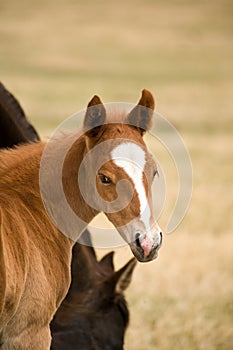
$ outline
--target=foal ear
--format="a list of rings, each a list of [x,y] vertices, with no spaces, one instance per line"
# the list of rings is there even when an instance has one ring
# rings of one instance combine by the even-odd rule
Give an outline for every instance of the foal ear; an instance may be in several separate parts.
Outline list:
[[[88,135],[88,136],[93,137],[97,135],[99,131],[99,130],[105,121],[106,117],[106,111],[104,106],[100,98],[96,95],[95,95],[88,104],[87,109],[84,120],[84,131],[86,131]]]
[[[152,119],[153,113],[155,106],[155,102],[153,96],[148,90],[144,89],[143,91],[142,89],[142,94],[140,99],[138,103],[129,114],[127,118],[127,122],[132,125],[138,128],[142,134],[150,129],[152,125]]]
[[[85,246],[87,251],[89,251],[89,255],[93,257],[93,258],[97,263],[97,259],[95,251],[93,247],[93,245],[90,232],[88,229],[85,229],[85,230],[82,234],[78,241],[78,243],[83,245]]]
[[[112,251],[104,256],[98,263],[101,268],[105,273],[109,275],[113,273],[114,271],[114,267],[113,260],[114,252]]]
[[[133,272],[135,267],[137,263],[137,259],[133,258],[119,270],[113,273],[109,276],[103,281],[105,288],[105,294],[107,291],[112,295],[116,292],[122,294],[128,287],[131,281]]]
[[[137,263],[137,260],[134,258],[132,258],[127,264],[123,266],[120,270],[115,273],[117,277],[117,281],[116,286],[115,288],[116,292],[121,293],[125,291],[128,287],[131,281],[133,272],[135,267]]]

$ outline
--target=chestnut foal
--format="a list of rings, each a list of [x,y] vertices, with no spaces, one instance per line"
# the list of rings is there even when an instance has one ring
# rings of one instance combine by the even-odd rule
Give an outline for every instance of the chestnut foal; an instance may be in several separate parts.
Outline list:
[[[3,349],[49,349],[51,341],[49,324],[56,310],[67,293],[70,281],[71,251],[74,241],[62,233],[51,219],[51,213],[60,208],[60,197],[51,197],[42,192],[39,177],[42,156],[46,145],[42,141],[0,153],[0,311],[0,339]],[[101,209],[128,243],[137,259],[141,261],[150,261],[156,257],[162,241],[161,231],[154,221],[150,187],[156,170],[156,166],[143,141],[143,135],[151,123],[152,114],[150,109],[154,107],[153,97],[148,91],[144,90],[138,105],[128,114],[113,120],[98,97],[94,97],[89,104],[84,120],[83,135],[78,134],[77,139],[67,153],[63,166],[62,180],[66,198],[73,210],[83,223],[75,227],[77,238],[85,228],[84,221],[87,225]],[[91,174],[95,159],[89,159],[88,168],[84,168],[84,189],[95,206],[94,210],[84,199],[77,181],[79,169],[87,153],[103,141],[115,141],[107,151],[112,159],[102,166],[98,174]],[[98,198],[93,190],[96,185],[99,195],[107,202],[113,202],[117,197],[116,184],[123,179],[130,183],[133,195],[129,204],[117,211],[109,211],[104,207],[99,206]],[[42,179],[52,190],[57,169],[51,166],[54,160],[48,156]],[[59,157],[70,139],[69,135],[53,141],[53,156]],[[96,181],[88,181],[90,173]],[[42,201],[41,194],[47,200],[46,204]],[[61,219],[67,219],[66,214],[59,211],[64,215]]]
[[[77,243],[74,246],[72,252],[71,277],[71,284],[68,292],[64,300],[56,312],[50,327],[52,335],[52,340],[51,349],[65,349],[67,350],[77,348],[81,350],[96,349],[106,350],[109,349],[123,349],[124,341],[124,336],[129,318],[129,313],[123,293],[128,286],[136,263],[135,259],[132,259],[120,270],[115,273],[113,263],[113,252],[106,255],[98,263],[92,244],[89,232],[85,230],[81,238],[83,244]],[[4,135],[4,142],[0,144],[0,148],[9,148],[19,144],[28,142],[39,141],[39,137],[36,131],[28,121],[22,108],[19,103],[11,93],[0,82],[0,114],[1,134]]]

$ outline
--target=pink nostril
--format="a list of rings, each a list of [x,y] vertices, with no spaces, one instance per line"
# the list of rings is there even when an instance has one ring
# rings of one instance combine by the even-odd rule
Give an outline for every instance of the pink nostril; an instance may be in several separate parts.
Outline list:
[[[149,256],[150,253],[153,246],[153,240],[148,237],[145,237],[140,244],[142,249],[143,249],[144,253],[145,258],[146,257]]]

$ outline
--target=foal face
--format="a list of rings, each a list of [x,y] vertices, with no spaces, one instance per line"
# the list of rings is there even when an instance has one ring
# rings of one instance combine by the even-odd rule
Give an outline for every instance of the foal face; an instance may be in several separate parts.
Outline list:
[[[134,254],[139,261],[145,262],[156,258],[161,244],[162,236],[161,231],[154,218],[151,190],[152,183],[157,172],[156,165],[151,155],[146,148],[144,144],[137,143],[132,140],[122,140],[118,145],[114,147],[111,153],[111,160],[103,165],[98,172],[96,181],[98,193],[106,201],[112,203],[118,199],[120,210],[115,209],[113,204],[113,211],[104,213],[113,224],[121,235],[129,244]]]
[[[97,158],[101,157],[103,153],[108,153],[108,160],[101,165],[96,174],[96,186],[98,194],[104,201],[105,205],[100,208],[106,215],[116,228],[121,235],[129,244],[133,253],[138,260],[142,262],[150,261],[156,258],[162,242],[162,233],[154,217],[151,191],[151,187],[154,177],[157,172],[156,165],[143,140],[143,136],[144,132],[149,126],[152,115],[149,108],[154,103],[153,98],[150,93],[144,90],[142,97],[137,106],[126,116],[123,123],[107,124],[97,127],[95,125],[95,131],[94,135],[89,133],[87,137],[87,146],[90,150],[103,143],[107,143],[106,150],[103,146]],[[103,116],[104,122],[107,118],[105,110],[100,100],[94,100],[97,104],[96,115]],[[88,106],[95,106],[92,100]],[[92,109],[91,119],[93,123],[93,111]],[[88,113],[84,121],[88,122]],[[98,160],[92,158],[93,163]]]

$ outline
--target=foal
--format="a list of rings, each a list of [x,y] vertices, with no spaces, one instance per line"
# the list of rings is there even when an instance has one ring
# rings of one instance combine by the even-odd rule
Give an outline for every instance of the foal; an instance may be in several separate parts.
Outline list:
[[[138,105],[128,115],[112,115],[108,113],[98,97],[94,97],[89,104],[84,120],[83,135],[77,134],[77,140],[70,148],[64,160],[62,175],[63,188],[67,201],[80,220],[74,228],[63,208],[62,198],[56,187],[57,168],[61,161],[60,156],[74,135],[64,137],[54,140],[50,146],[50,151],[42,161],[45,144],[41,142],[19,147],[15,150],[0,152],[0,307],[0,339],[3,349],[49,349],[51,340],[49,324],[56,310],[67,293],[70,280],[71,249],[74,243],[71,238],[77,238],[92,219],[102,210],[128,243],[137,259],[141,261],[149,261],[155,259],[161,244],[161,231],[154,221],[150,187],[156,170],[156,166],[144,143],[142,136],[151,124],[152,113],[150,109],[154,107],[153,97],[148,91],[144,90]],[[95,160],[90,156],[82,171],[84,182],[82,188],[91,202],[87,202],[82,195],[80,186],[76,184],[80,168],[86,155],[97,146],[106,141],[110,141],[106,150],[108,159],[101,167],[96,175],[93,171]],[[120,204],[116,200],[118,211],[109,211],[99,199],[100,196],[109,204],[117,199],[117,183],[122,180],[127,180],[131,185],[132,198],[125,207],[121,205],[126,203],[127,191],[125,191]],[[70,239],[61,233],[61,229],[54,225],[54,220],[57,224],[66,223],[69,230],[73,231]],[[43,165],[43,172],[39,181],[39,175],[41,164]],[[100,195],[96,196],[95,185]],[[76,237],[72,234],[76,231]]]
[[[84,236],[89,246],[76,243],[73,249],[71,271],[72,278],[70,288],[67,295],[56,313],[50,326],[52,335],[52,342],[51,349],[58,350],[71,350],[75,349],[84,350],[122,350],[124,345],[124,336],[126,328],[128,324],[129,314],[126,301],[124,297],[123,293],[130,283],[133,271],[136,265],[136,260],[133,258],[117,272],[114,271],[113,260],[113,252],[104,256],[100,262],[97,261],[94,249],[90,247],[91,242],[87,231]]]
[[[75,244],[72,251],[71,277],[71,284],[68,292],[64,300],[58,309],[50,326],[52,333],[52,343],[51,348],[56,350],[63,349],[67,350],[77,348],[81,350],[96,349],[106,350],[109,349],[123,349],[124,339],[124,334],[128,323],[129,315],[126,301],[122,293],[128,287],[135,265],[135,259],[130,260],[119,272],[114,272],[113,261],[113,252],[107,255],[99,262],[97,261],[90,237],[89,232],[86,230],[82,235],[81,242]],[[15,97],[11,94],[0,83],[0,106],[4,106],[4,113],[0,113],[1,132],[4,137],[4,147],[10,148],[18,143],[34,141],[38,139],[38,135],[29,123],[21,107]],[[31,129],[30,133],[26,132]]]

